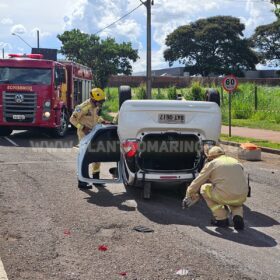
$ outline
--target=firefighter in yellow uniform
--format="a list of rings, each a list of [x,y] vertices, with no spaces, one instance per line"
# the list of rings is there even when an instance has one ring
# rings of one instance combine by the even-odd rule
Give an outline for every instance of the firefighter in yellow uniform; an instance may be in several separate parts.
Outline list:
[[[97,124],[102,122],[104,120],[99,116],[99,112],[105,100],[105,94],[103,90],[99,88],[93,88],[90,94],[90,98],[85,101],[81,104],[77,106],[71,116],[70,121],[77,129],[77,133],[79,141],[87,135]],[[95,179],[99,179],[100,175],[100,163],[92,163],[92,177]],[[82,188],[90,188],[90,186],[85,186]]]
[[[232,214],[234,227],[236,230],[240,230],[244,229],[243,210],[243,204],[246,200],[248,192],[248,186],[242,165],[235,159],[225,155],[223,149],[217,146],[213,146],[208,152],[207,155],[208,161],[198,176],[191,184],[188,188],[185,199],[183,201],[183,205],[190,206],[195,202],[199,200],[199,193],[204,198],[214,217],[211,221],[211,224],[216,226],[225,227],[229,226],[229,219],[228,221],[229,210]]]

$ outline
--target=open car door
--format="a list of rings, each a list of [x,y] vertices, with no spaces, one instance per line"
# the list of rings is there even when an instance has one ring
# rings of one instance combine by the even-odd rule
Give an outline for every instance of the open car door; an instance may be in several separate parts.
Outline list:
[[[81,141],[79,146],[78,163],[78,181],[90,184],[122,183],[120,160],[120,144],[116,125],[97,125],[91,133],[84,137]],[[91,168],[90,164],[97,162],[101,162],[100,173],[100,179],[92,179]],[[109,168],[116,168],[116,172],[114,176],[110,175]]]

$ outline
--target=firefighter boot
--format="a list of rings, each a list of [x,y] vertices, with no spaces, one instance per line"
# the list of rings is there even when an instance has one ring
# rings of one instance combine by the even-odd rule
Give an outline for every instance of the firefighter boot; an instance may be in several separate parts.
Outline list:
[[[100,172],[97,172],[92,174],[92,179],[98,179],[99,181],[100,177]],[[100,183],[94,183],[94,185],[98,187],[98,186],[102,187],[100,186],[104,186],[104,184]]]
[[[229,221],[228,219],[218,220],[217,220],[213,218],[211,220],[211,225],[218,227],[228,227],[229,225]]]
[[[244,222],[243,217],[242,217],[238,215],[237,215],[233,217],[234,229],[238,231],[239,230],[243,230],[244,228]]]

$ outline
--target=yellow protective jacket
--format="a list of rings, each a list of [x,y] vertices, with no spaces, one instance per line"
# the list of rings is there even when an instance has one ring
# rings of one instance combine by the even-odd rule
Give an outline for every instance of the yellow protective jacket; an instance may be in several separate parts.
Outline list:
[[[77,106],[76,107],[72,114],[70,118],[70,121],[77,129],[82,130],[85,126],[91,129],[97,124],[101,122],[102,120],[103,119],[98,116],[98,108],[94,106],[90,99],[88,99],[81,104]]]
[[[199,175],[191,184],[187,189],[187,193],[191,194],[198,193],[202,184],[209,183],[213,184],[213,189],[223,197],[233,197],[246,196],[248,192],[248,187],[242,165],[237,160],[233,158],[228,156],[223,155],[206,164],[201,171]]]

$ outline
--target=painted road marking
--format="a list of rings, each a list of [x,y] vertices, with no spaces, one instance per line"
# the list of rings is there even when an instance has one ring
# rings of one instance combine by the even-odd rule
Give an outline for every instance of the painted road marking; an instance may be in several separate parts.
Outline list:
[[[0,280],[8,280],[7,274],[6,274],[3,263],[2,262],[0,257]]]
[[[19,147],[19,145],[17,145],[14,141],[7,137],[4,137],[7,141],[14,145],[14,146]]]

